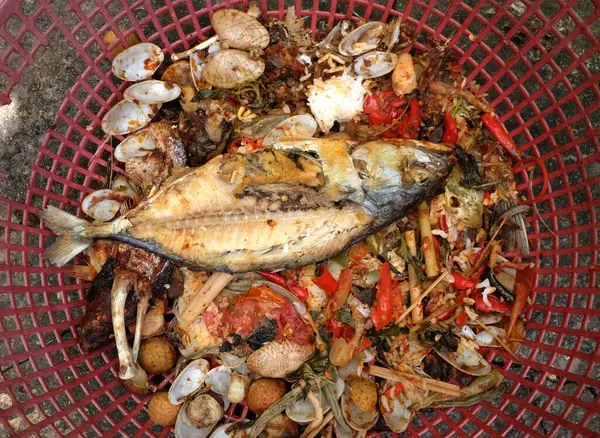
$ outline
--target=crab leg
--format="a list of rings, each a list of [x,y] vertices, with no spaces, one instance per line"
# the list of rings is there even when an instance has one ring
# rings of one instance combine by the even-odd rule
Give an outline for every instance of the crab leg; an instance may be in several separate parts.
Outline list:
[[[119,372],[119,377],[123,379],[130,379],[134,377],[137,372],[132,353],[128,343],[125,324],[125,305],[128,293],[134,286],[137,279],[137,275],[125,269],[119,268],[115,270],[114,280],[111,292],[111,310],[113,327],[118,354],[120,367]]]

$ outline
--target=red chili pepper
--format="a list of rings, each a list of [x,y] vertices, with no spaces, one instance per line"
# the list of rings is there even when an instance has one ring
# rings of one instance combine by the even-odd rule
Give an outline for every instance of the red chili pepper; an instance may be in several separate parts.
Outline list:
[[[457,122],[452,116],[449,111],[446,111],[444,115],[444,132],[441,141],[444,143],[456,144],[458,140],[458,133]]]
[[[389,400],[393,400],[398,397],[398,396],[404,389],[403,385],[400,383],[396,383],[384,392],[383,395]]]
[[[258,274],[264,277],[268,280],[278,285],[287,289],[301,301],[305,301],[308,297],[308,291],[304,288],[298,285],[297,281],[289,280],[287,279],[280,274],[270,271],[257,271]]]
[[[232,154],[236,152],[241,147],[243,142],[247,150],[250,152],[262,148],[256,143],[251,139],[244,137],[240,137],[233,140],[228,149],[228,153]]]
[[[325,322],[325,328],[327,332],[332,333],[332,337],[335,339],[340,337],[349,340],[353,337],[355,333],[355,329],[351,326],[347,324],[342,323],[334,318],[333,317]]]
[[[332,297],[335,292],[337,291],[338,287],[338,283],[332,275],[328,270],[326,266],[322,266],[322,273],[319,277],[314,280],[314,283],[326,292],[328,297]]]
[[[450,318],[454,313],[454,309],[449,309],[439,314],[435,319],[438,321],[443,321]]]
[[[441,258],[441,251],[439,242],[437,237],[433,235],[432,235],[434,247],[435,254],[436,256],[436,260],[440,260]]]
[[[487,313],[493,312],[497,312],[505,315],[509,315],[513,306],[511,303],[499,301],[497,298],[488,295],[489,307],[483,300],[483,295],[479,294],[476,299],[476,308],[481,311]]]
[[[527,300],[533,287],[533,285],[535,274],[534,268],[530,267],[525,268],[517,271],[515,282],[515,301],[510,312],[509,323],[508,321],[506,332],[506,339],[510,339],[513,330],[519,317],[524,310],[527,304]]]
[[[452,272],[452,273],[454,280],[453,286],[457,289],[466,289],[473,288],[476,286],[477,282],[462,275],[458,273],[454,272]]]
[[[393,91],[389,90],[383,91],[366,96],[363,108],[364,112],[369,115],[370,121],[372,125],[389,124],[400,115],[399,107],[403,104],[403,97],[397,97]]]
[[[363,339],[362,337],[361,343],[357,351],[357,352],[361,352],[365,350],[371,346],[372,345],[372,341],[369,338],[365,337]]]
[[[455,321],[455,324],[459,327],[460,327],[464,326],[467,322],[468,318],[468,314],[465,312],[463,312],[458,315]]]
[[[457,305],[459,305],[463,303],[466,296],[466,292],[465,291],[461,291],[458,295],[455,301]]]
[[[393,300],[391,282],[391,273],[389,263],[386,262],[381,265],[380,272],[380,278],[378,283],[376,297],[373,309],[372,310],[372,319],[376,330],[380,330],[387,325],[392,322],[393,308]]]
[[[351,290],[352,286],[352,268],[346,268],[340,272],[340,273],[337,291],[331,297],[326,309],[326,315],[333,315],[337,311],[342,308],[346,301]]]
[[[509,155],[516,160],[520,160],[520,156],[515,143],[497,117],[486,113],[481,118],[484,124],[493,136],[502,146]]]
[[[397,137],[401,137],[407,139],[416,139],[418,133],[419,127],[422,121],[421,112],[419,104],[417,100],[413,98],[410,102],[408,111],[404,118],[400,122],[394,131]]]

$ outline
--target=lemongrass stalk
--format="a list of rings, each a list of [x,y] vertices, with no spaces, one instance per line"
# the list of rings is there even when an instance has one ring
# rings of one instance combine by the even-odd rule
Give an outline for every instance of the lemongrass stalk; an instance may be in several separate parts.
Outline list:
[[[434,277],[438,275],[439,270],[431,228],[430,217],[429,219],[430,211],[426,202],[422,202],[418,207],[418,213],[421,236],[421,244],[425,260],[425,269],[427,277]]]

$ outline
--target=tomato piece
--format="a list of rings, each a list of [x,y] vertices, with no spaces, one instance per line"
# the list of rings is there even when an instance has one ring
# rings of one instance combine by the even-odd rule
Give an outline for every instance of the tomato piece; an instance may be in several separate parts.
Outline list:
[[[380,268],[380,278],[378,283],[376,297],[374,305],[372,309],[372,319],[376,330],[380,330],[387,325],[392,322],[393,310],[393,302],[391,278],[391,270],[388,262],[384,262]]]
[[[465,311],[457,316],[455,323],[458,327],[462,327],[463,326],[467,323],[468,315]]]

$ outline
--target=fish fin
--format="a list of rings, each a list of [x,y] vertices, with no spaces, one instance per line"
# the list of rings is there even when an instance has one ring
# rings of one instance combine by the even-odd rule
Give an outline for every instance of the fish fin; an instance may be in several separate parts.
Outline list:
[[[90,246],[93,242],[91,239],[82,237],[76,232],[76,228],[88,227],[91,225],[88,221],[78,218],[55,207],[51,206],[42,211],[38,212],[38,215],[52,231],[58,234],[56,241],[42,253],[42,258],[47,260],[54,265],[60,267],[64,265],[70,260]]]

